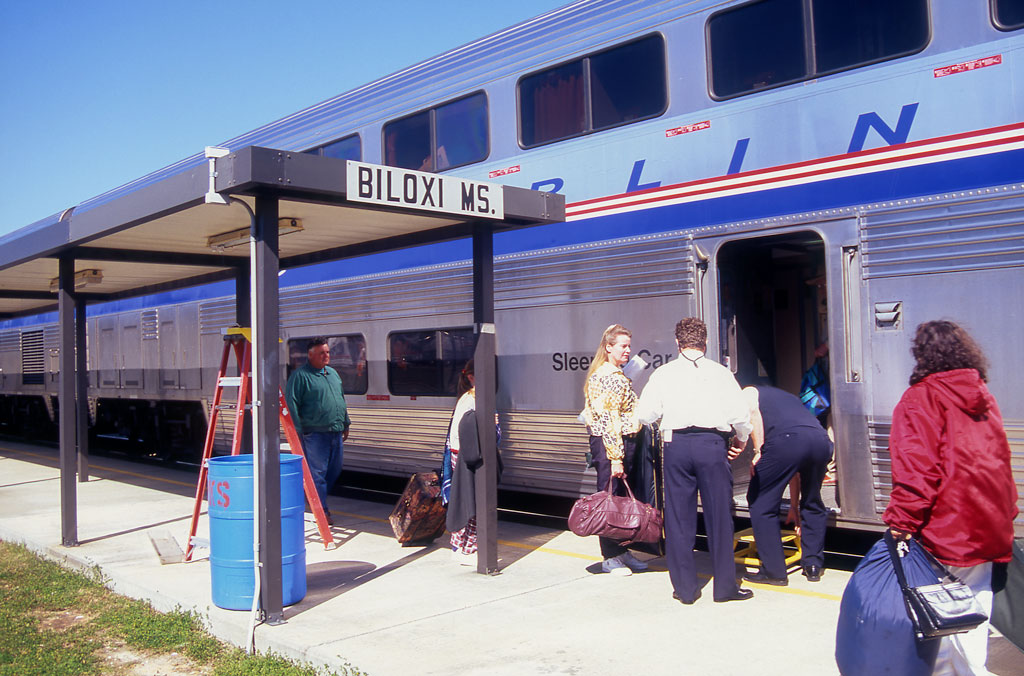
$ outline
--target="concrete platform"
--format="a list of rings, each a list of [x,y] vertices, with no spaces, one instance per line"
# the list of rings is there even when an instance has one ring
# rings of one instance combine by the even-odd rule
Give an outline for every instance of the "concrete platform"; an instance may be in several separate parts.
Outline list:
[[[580,538],[568,532],[500,521],[499,576],[485,576],[452,561],[444,538],[430,547],[403,548],[396,542],[387,523],[388,505],[331,497],[336,548],[325,552],[312,521],[307,522],[307,597],[285,610],[286,624],[256,627],[256,647],[331,668],[355,667],[372,676],[415,674],[519,675],[680,674],[819,676],[838,673],[834,661],[834,636],[841,595],[850,573],[831,570],[815,585],[794,573],[787,588],[752,585],[754,600],[713,604],[709,586],[695,606],[686,607],[673,600],[663,559],[651,559],[651,571],[626,577],[601,574],[597,540]],[[191,609],[206,619],[213,634],[236,645],[245,644],[250,613],[218,609],[210,601],[210,568],[207,560],[162,565],[150,537],[170,534],[183,548],[191,513],[195,477],[187,472],[94,457],[90,482],[79,484],[79,547],[60,546],[60,501],[56,450],[0,440],[0,540],[23,543],[36,552],[80,568],[99,568],[114,591],[151,602],[158,610]],[[1020,674],[1021,654],[1003,639],[993,639],[990,667],[1000,675]],[[698,564],[710,570],[708,555],[698,553]],[[199,534],[209,532],[204,517]]]

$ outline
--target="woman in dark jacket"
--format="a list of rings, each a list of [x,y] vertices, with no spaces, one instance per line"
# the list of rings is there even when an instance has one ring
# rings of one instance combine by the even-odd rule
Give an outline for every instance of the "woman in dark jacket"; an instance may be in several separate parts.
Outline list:
[[[450,450],[450,458],[446,465],[451,468],[451,474],[443,479],[442,488],[448,505],[446,525],[451,534],[452,559],[463,565],[476,565],[477,535],[475,473],[483,464],[483,456],[476,423],[474,359],[470,359],[460,374],[458,386],[459,397],[449,429],[448,446]],[[497,470],[500,481],[502,466],[500,453],[497,457]],[[500,434],[495,417],[496,435],[500,442]]]
[[[482,461],[476,430],[475,405],[475,385],[474,364],[472,358],[461,371],[458,386],[459,398],[449,427],[448,444],[451,455],[445,460],[451,472],[443,488],[448,506],[446,525],[451,534],[452,559],[464,565],[473,565],[477,548],[474,472]]]
[[[893,489],[883,518],[896,538],[916,537],[926,549],[971,587],[987,613],[991,615],[992,597],[991,583],[992,563],[1010,561],[1014,534],[1013,521],[1017,514],[1017,492],[1010,465],[1010,450],[998,405],[987,388],[987,365],[983,353],[967,332],[951,321],[929,321],[918,326],[911,350],[916,361],[910,384],[894,411],[890,440]],[[970,632],[943,638],[934,674],[990,674],[985,667],[987,658],[988,622]]]

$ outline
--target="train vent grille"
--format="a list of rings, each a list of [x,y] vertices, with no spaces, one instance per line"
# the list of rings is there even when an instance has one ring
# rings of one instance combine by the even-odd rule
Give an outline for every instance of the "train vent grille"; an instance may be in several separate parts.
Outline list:
[[[694,289],[690,246],[688,241],[675,235],[653,237],[633,238],[553,249],[537,254],[502,257],[495,263],[496,291],[495,306],[504,309],[592,301],[627,300],[654,295],[661,296],[692,294]]]
[[[868,420],[869,447],[871,463],[872,483],[872,491],[876,514],[881,514],[887,506],[892,486],[891,456],[889,450],[889,439],[892,421]]]
[[[45,367],[44,330],[35,330],[21,332],[21,362],[23,378],[23,384],[43,384]]]
[[[344,280],[282,290],[280,297],[281,322],[283,326],[297,326],[334,321],[405,318],[437,314],[472,312],[472,286],[471,273],[467,265],[464,270],[451,266],[426,274],[419,272],[379,276],[372,279]]]
[[[142,312],[140,320],[142,340],[159,340],[159,323],[158,310],[154,309],[152,310],[146,310]]]
[[[499,256],[495,259],[495,305],[498,310],[545,306],[592,301],[628,300],[654,296],[691,295],[694,291],[692,249],[688,239],[677,232],[664,235],[636,237]],[[329,322],[401,318],[443,314],[468,313],[472,311],[472,271],[469,261],[351,278],[282,289],[279,306],[282,326],[290,327]],[[203,321],[214,306],[203,307]]]
[[[221,330],[235,324],[235,299],[231,297],[212,300],[201,304],[199,310],[200,335],[219,334]]]
[[[1024,219],[1024,196],[1011,194],[992,199],[965,198],[958,201],[939,200],[935,203],[910,204],[897,209],[866,214],[862,219],[861,230],[865,279],[917,274],[938,273],[1024,266],[1024,239],[1020,235]]]
[[[8,352],[19,351],[21,343],[20,333],[17,331],[8,331],[4,332],[0,332],[0,351]]]

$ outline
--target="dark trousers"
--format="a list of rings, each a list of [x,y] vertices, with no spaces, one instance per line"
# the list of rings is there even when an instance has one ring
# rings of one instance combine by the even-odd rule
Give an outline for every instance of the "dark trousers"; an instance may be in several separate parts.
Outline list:
[[[783,578],[787,575],[781,538],[779,512],[782,495],[790,479],[796,474],[800,474],[801,564],[823,566],[823,552],[826,529],[827,511],[821,496],[821,486],[832,451],[832,444],[823,430],[809,427],[792,428],[766,439],[747,493],[751,522],[763,572],[772,578]]]
[[[589,440],[591,452],[597,474],[597,491],[606,490],[611,474],[611,464],[607,457],[607,453],[602,436],[590,436]],[[612,558],[625,552],[627,548],[623,547],[618,541],[603,537],[599,537],[601,554],[604,559]],[[628,476],[634,461],[636,442],[636,435],[623,436],[624,454],[623,465]],[[626,495],[626,491],[621,481],[616,478],[613,489],[615,495]]]
[[[673,589],[679,598],[685,601],[695,600],[699,590],[694,551],[697,523],[697,497],[699,492],[712,561],[714,599],[723,600],[734,595],[738,588],[734,558],[732,503],[732,474],[727,457],[727,443],[722,435],[707,432],[689,433],[674,431],[672,440],[664,445],[664,461],[666,557]]]

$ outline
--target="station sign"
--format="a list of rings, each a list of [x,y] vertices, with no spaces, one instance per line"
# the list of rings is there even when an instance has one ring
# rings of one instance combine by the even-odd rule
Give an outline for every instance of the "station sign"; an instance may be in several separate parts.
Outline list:
[[[347,160],[347,200],[357,202],[499,220],[504,219],[503,202],[503,185],[470,180],[458,177],[424,172]]]

